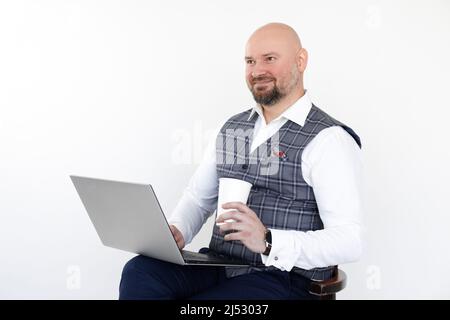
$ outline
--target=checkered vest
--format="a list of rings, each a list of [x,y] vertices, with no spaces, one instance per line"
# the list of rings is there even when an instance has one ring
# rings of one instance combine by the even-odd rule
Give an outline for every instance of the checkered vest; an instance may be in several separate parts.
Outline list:
[[[361,148],[360,139],[353,130],[330,116],[313,104],[303,127],[289,120],[283,125],[275,135],[270,138],[251,153],[250,148],[253,135],[253,130],[257,116],[257,112],[249,119],[251,109],[233,116],[225,123],[217,137],[216,144],[217,178],[228,177],[248,181],[253,185],[247,203],[266,227],[276,229],[306,231],[323,229],[323,225],[318,209],[313,190],[305,181],[302,175],[301,160],[303,151],[310,141],[320,132],[324,129],[333,126],[342,126],[354,139]],[[249,263],[251,267],[237,268],[230,267],[227,272],[230,276],[257,271],[274,269],[274,267],[259,267],[262,263],[260,255],[249,250],[239,241],[225,241],[223,235],[219,234],[219,229],[215,224],[209,246],[211,250],[233,257],[241,259]],[[331,278],[334,266],[306,270],[295,267],[291,270],[310,279],[323,280]]]

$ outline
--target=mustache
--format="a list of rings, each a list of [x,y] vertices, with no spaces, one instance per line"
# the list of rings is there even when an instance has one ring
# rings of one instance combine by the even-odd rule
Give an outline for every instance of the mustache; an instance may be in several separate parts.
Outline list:
[[[251,84],[255,84],[257,82],[271,80],[273,81],[277,80],[273,77],[267,76],[258,76],[260,77],[255,77],[251,79]]]

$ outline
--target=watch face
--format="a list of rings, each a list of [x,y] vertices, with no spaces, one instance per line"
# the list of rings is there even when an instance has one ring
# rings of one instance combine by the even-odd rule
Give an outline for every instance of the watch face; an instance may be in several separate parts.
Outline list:
[[[264,253],[263,251],[263,255],[267,255],[268,256],[270,254],[271,248],[272,245],[266,241],[266,247]]]
[[[271,232],[272,231],[268,230],[265,235],[265,239],[267,243],[268,242],[270,244],[272,244],[272,241]]]

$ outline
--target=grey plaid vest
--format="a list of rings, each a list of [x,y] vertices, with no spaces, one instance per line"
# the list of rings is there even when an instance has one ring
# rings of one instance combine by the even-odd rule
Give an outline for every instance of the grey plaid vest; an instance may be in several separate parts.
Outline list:
[[[313,190],[303,179],[301,165],[302,152],[307,145],[321,130],[333,126],[342,126],[354,139],[361,148],[360,139],[353,130],[330,116],[320,109],[313,105],[303,127],[289,120],[284,124],[274,136],[270,138],[251,153],[249,152],[253,135],[253,130],[258,114],[256,113],[249,119],[251,109],[233,116],[224,125],[216,139],[217,170],[218,178],[227,177],[248,181],[253,185],[248,199],[247,204],[258,216],[265,226],[273,229],[306,231],[324,229],[319,213]],[[223,235],[219,234],[219,228],[214,224],[213,234],[209,246],[211,250],[233,257],[242,259],[249,263],[251,267],[227,267],[227,273],[229,277],[251,272],[274,269],[274,267],[259,266],[263,263],[259,254],[252,252],[238,241],[224,241]],[[291,272],[298,273],[310,279],[323,280],[331,278],[334,266],[306,270],[294,267]]]

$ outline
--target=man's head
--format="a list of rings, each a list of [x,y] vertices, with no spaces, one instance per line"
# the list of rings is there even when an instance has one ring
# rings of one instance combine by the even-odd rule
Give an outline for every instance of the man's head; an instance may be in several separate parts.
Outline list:
[[[253,95],[256,102],[266,106],[272,106],[286,97],[303,90],[303,73],[307,64],[307,54],[306,50],[302,48],[300,39],[295,31],[287,25],[279,23],[270,23],[259,28],[252,34],[247,43],[245,56],[246,66],[246,78],[247,84]]]

